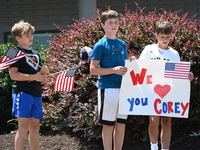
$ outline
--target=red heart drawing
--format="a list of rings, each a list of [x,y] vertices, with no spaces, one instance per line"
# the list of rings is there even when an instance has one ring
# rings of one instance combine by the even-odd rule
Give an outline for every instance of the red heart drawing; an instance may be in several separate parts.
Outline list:
[[[156,93],[162,98],[164,98],[170,90],[172,88],[168,85],[161,86],[160,84],[157,84],[154,88],[155,93]]]

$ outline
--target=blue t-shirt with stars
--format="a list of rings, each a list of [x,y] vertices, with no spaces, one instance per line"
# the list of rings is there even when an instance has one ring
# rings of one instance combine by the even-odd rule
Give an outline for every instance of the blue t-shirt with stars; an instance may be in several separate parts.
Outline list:
[[[125,64],[125,59],[129,58],[128,57],[128,54],[127,47],[125,42],[117,38],[115,39],[109,39],[105,37],[104,37],[98,41],[95,45],[92,51],[92,60],[96,60],[100,61],[99,67],[104,68],[112,68],[118,66],[124,66]],[[98,78],[98,87],[99,89],[112,88],[120,88],[121,85],[122,75],[112,74],[108,74],[110,75],[99,75]]]

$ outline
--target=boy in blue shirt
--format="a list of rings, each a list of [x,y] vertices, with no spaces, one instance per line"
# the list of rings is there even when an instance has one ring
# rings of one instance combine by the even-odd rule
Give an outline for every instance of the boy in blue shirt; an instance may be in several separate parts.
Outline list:
[[[90,66],[90,73],[93,75],[98,75],[98,103],[99,123],[103,125],[102,134],[103,145],[105,150],[112,150],[112,141],[114,138],[114,150],[121,150],[123,143],[125,130],[125,126],[127,115],[118,115],[118,108],[119,96],[121,84],[122,76],[127,72],[127,68],[124,67],[125,61],[128,57],[127,47],[124,41],[120,40],[116,36],[119,26],[119,15],[116,11],[110,10],[106,10],[108,11],[103,12],[101,16],[101,25],[105,32],[105,36],[96,43],[92,51],[92,56]]]

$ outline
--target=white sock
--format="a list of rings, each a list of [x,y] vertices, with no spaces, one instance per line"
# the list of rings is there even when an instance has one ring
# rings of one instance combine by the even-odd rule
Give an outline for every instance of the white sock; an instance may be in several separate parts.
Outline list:
[[[158,142],[154,143],[150,143],[151,145],[151,150],[158,150]]]

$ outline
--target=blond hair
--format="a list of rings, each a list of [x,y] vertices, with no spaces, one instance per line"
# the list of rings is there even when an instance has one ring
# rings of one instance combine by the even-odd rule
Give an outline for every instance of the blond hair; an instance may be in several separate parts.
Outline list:
[[[16,35],[17,36],[21,37],[22,35],[27,34],[31,34],[35,32],[35,28],[30,24],[28,22],[24,22],[24,20],[21,20],[17,23],[15,23],[11,30],[11,33],[15,39]]]

